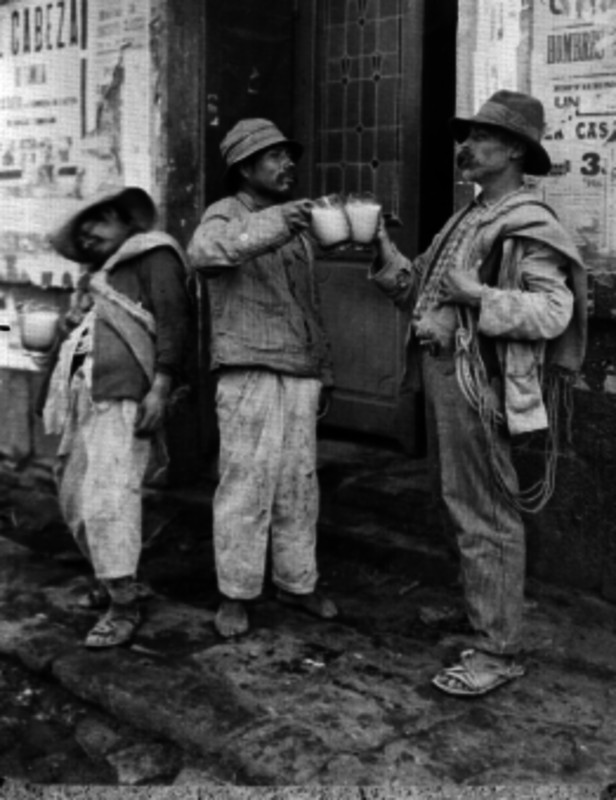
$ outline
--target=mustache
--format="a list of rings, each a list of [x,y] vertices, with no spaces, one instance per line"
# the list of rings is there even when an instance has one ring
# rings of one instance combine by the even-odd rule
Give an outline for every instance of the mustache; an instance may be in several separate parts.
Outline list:
[[[471,166],[473,163],[473,158],[469,150],[461,150],[456,157],[456,165],[461,169]]]

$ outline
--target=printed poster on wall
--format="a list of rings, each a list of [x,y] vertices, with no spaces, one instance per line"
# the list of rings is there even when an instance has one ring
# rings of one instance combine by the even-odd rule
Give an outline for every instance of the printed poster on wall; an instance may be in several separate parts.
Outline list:
[[[517,3],[510,0],[493,0],[488,4],[481,6],[476,17],[475,42],[475,51],[473,57],[473,95],[469,110],[471,114],[495,92],[504,87],[517,87],[519,69],[518,60],[521,40],[520,9]]]
[[[554,163],[553,175],[543,180],[542,185],[546,200],[554,206],[566,226],[574,235],[584,257],[595,267],[608,269],[616,252],[616,62],[616,0],[534,0],[533,12],[532,92],[544,102],[547,126],[544,143]]]
[[[151,178],[150,159],[150,143],[151,109],[149,35],[150,11],[149,0],[89,0],[90,37],[84,113],[87,135],[83,148],[82,164],[85,172],[83,189],[84,195],[96,190],[96,184],[105,181],[105,175],[101,173],[105,166],[105,158],[111,156],[115,163],[108,165],[111,172],[122,178],[122,182],[150,189]]]
[[[3,199],[2,229],[15,229],[24,216],[24,204],[17,201],[26,197],[32,201],[27,216],[32,236],[44,225],[43,211],[47,197],[62,197],[73,193],[76,176],[75,153],[82,134],[82,79],[84,67],[86,36],[83,13],[84,3],[74,1],[39,3],[29,0],[0,6],[0,195]]]
[[[150,0],[17,0],[0,6],[0,195],[3,211],[0,221],[0,277],[11,280],[33,280],[38,283],[58,285],[75,266],[57,258],[49,249],[45,238],[50,229],[84,199],[111,186],[130,183],[150,188],[150,144],[151,108],[149,35]]]

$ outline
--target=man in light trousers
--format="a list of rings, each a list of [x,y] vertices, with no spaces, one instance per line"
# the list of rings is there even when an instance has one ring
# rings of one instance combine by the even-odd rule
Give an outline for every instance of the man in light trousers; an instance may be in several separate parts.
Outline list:
[[[530,95],[502,90],[494,94],[472,118],[453,120],[453,134],[461,146],[456,160],[464,179],[479,184],[479,196],[448,221],[426,252],[411,261],[399,253],[381,224],[372,279],[399,307],[413,311],[407,354],[407,382],[417,390],[425,389],[429,443],[439,466],[441,494],[453,524],[461,560],[461,573],[467,616],[475,635],[455,666],[442,670],[432,681],[441,691],[460,696],[480,696],[525,673],[519,660],[525,576],[525,536],[521,512],[548,500],[552,477],[547,477],[541,492],[529,499],[520,489],[510,453],[512,437],[553,428],[556,402],[544,400],[544,384],[563,388],[581,367],[586,341],[585,272],[576,248],[554,214],[525,183],[524,174],[546,175],[552,164],[541,142],[544,117],[542,104]]]
[[[153,450],[159,451],[161,427],[173,386],[181,378],[188,327],[185,257],[175,239],[154,229],[156,209],[148,193],[138,187],[126,187],[89,199],[49,236],[57,252],[88,267],[65,321],[66,337],[58,349],[43,412],[47,432],[61,435],[58,453],[59,502],[66,522],[83,553],[90,562],[98,582],[85,599],[87,606],[105,611],[84,641],[89,648],[107,648],[129,642],[141,621],[142,586],[136,581],[142,547],[142,485]]]
[[[316,419],[324,388],[332,384],[330,355],[320,315],[312,249],[305,232],[310,222],[311,201],[291,199],[295,180],[295,163],[303,148],[288,138],[268,119],[245,119],[237,123],[222,140],[221,153],[226,163],[228,185],[233,193],[208,208],[187,249],[193,267],[207,277],[211,319],[211,365],[217,376],[216,404],[220,433],[219,483],[214,498],[214,539],[218,585],[223,598],[214,621],[217,631],[225,638],[248,632],[249,622],[246,604],[262,592],[268,543],[271,538],[272,576],[279,600],[326,619],[337,615],[335,604],[317,591],[316,528],[319,506],[316,466]]]

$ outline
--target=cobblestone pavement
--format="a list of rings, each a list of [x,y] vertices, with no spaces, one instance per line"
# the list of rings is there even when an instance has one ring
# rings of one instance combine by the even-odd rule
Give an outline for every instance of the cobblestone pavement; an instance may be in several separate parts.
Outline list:
[[[0,776],[14,781],[42,785],[95,786],[167,785],[185,774],[206,776],[203,765],[168,741],[154,738],[121,722],[99,708],[81,701],[57,682],[31,672],[14,659],[0,658]],[[216,781],[214,775],[207,774],[209,782]]]
[[[152,760],[169,766],[167,775],[132,778],[104,757],[105,774],[122,783],[193,783],[198,785],[420,787],[441,797],[480,797],[490,787],[509,786],[509,797],[526,797],[533,787],[550,785],[551,797],[598,797],[600,789],[616,779],[616,608],[587,595],[529,583],[525,648],[527,676],[481,699],[461,700],[440,694],[430,683],[431,676],[460,650],[459,631],[446,623],[445,610],[462,607],[454,559],[434,540],[425,499],[417,501],[411,531],[406,516],[382,513],[414,475],[390,470],[388,485],[377,492],[368,482],[360,488],[346,475],[338,475],[338,500],[325,497],[320,552],[322,587],[340,604],[341,616],[325,625],[275,603],[269,586],[251,609],[252,632],[240,641],[223,642],[213,633],[212,618],[217,604],[207,503],[180,502],[179,496],[149,499],[143,576],[155,589],[146,621],[132,646],[101,654],[84,650],[81,639],[96,617],[75,607],[75,599],[87,581],[85,568],[54,518],[50,493],[13,484],[4,500],[4,536],[0,536],[0,653],[59,686],[118,724],[144,733],[147,747],[166,747],[166,756]],[[20,491],[29,492],[30,504],[17,503]]]

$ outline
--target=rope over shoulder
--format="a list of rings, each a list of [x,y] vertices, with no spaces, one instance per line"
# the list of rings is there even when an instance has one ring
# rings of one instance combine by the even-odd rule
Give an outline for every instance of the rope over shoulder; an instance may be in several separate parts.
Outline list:
[[[545,401],[548,418],[548,426],[544,452],[545,465],[542,477],[530,486],[514,492],[503,472],[496,448],[496,430],[505,424],[504,416],[496,405],[478,343],[476,321],[468,309],[457,308],[458,326],[456,333],[455,365],[457,381],[466,400],[478,414],[486,439],[489,461],[496,487],[507,503],[519,512],[529,514],[538,513],[550,500],[555,489],[556,471],[559,452],[559,432],[561,407],[565,411],[566,439],[570,443],[573,407],[573,375],[562,370],[550,370],[545,379]]]

